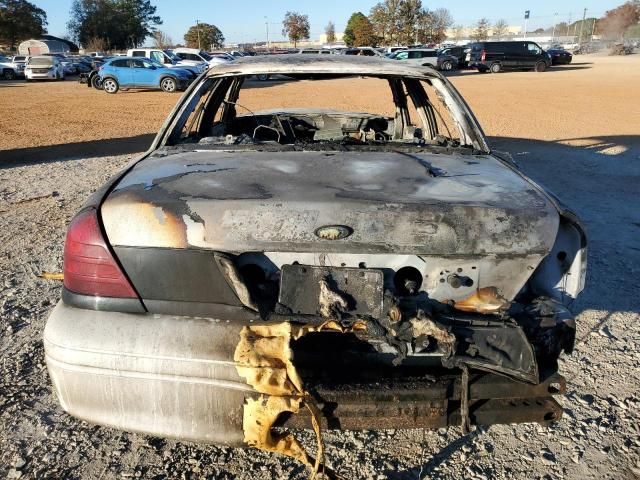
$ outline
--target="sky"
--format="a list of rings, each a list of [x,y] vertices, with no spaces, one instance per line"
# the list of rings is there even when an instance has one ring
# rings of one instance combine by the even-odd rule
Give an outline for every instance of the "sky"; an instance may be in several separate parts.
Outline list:
[[[267,22],[271,41],[283,39],[281,23],[286,11],[295,11],[308,15],[311,28],[311,39],[318,39],[329,21],[333,21],[339,33],[343,30],[351,13],[359,10],[367,15],[377,0],[184,0],[180,2],[173,0],[151,0],[158,7],[157,12],[163,20],[163,25],[159,27],[177,43],[182,42],[184,33],[197,21],[218,25],[229,43],[248,43],[266,40]],[[508,2],[495,0],[472,1],[452,0],[423,1],[423,5],[431,10],[442,7],[449,8],[456,25],[470,26],[483,16],[494,22],[499,19],[505,19],[509,25],[524,25],[524,10],[531,10],[527,31],[531,31],[539,27],[547,27],[558,21],[574,21],[582,17],[583,9],[587,7],[587,16],[600,17],[607,11],[624,2],[624,0],[536,0],[512,0]],[[72,0],[30,0],[35,4],[46,11],[48,19],[48,32],[56,36],[64,36],[67,32],[66,25]]]

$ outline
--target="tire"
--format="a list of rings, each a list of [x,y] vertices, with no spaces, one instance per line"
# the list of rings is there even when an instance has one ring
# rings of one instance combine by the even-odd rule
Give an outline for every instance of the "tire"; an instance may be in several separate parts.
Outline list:
[[[266,81],[271,77],[267,74],[258,74],[257,77],[258,80],[261,81]]]
[[[502,69],[501,64],[499,63],[493,63],[490,67],[491,74],[492,73],[499,73]]]
[[[3,72],[3,78],[7,80],[14,80],[16,77],[15,71],[11,69],[5,69]]]
[[[114,94],[118,92],[119,88],[119,86],[118,81],[111,77],[107,77],[109,78],[104,79],[102,83],[102,89],[106,92],[110,94]]]
[[[164,77],[160,82],[160,86],[161,90],[167,93],[173,93],[177,91],[178,87],[177,83],[175,79],[171,77]]]
[[[542,61],[535,64],[534,70],[537,72],[542,72],[546,71],[547,67],[546,63]]]
[[[446,61],[442,63],[442,70],[446,71],[450,71],[453,70],[453,63],[450,61]]]
[[[102,90],[102,81],[99,75],[97,75],[97,74],[93,76],[90,81],[93,88],[100,90]]]

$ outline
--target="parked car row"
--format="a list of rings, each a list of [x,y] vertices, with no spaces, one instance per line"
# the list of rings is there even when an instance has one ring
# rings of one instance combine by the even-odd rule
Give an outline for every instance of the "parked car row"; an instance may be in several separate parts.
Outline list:
[[[303,54],[327,54],[336,53],[344,55],[350,55],[376,57],[385,57],[391,60],[405,62],[412,65],[427,66],[447,71],[470,67],[476,69],[480,72],[491,72],[495,73],[510,69],[532,69],[536,71],[544,71],[552,65],[571,63],[572,59],[571,53],[559,47],[545,51],[537,43],[530,41],[511,41],[509,42],[478,42],[463,46],[444,44],[438,49],[433,45],[419,45],[404,47],[400,46],[383,48],[365,47],[358,47],[339,50],[335,49],[302,49],[297,52]]]
[[[12,57],[0,56],[0,76],[5,79],[12,80],[18,78],[25,78],[27,81],[39,79],[52,79],[59,80],[64,79],[66,75],[75,75],[90,72],[92,68],[90,58],[85,56],[56,54],[54,53],[34,56],[18,55]]]
[[[513,42],[479,42],[464,46],[449,46],[441,49],[427,48],[409,48],[397,50],[392,53],[387,53],[386,57],[392,60],[404,61],[413,65],[431,66],[440,70],[448,71],[468,67],[474,68],[481,72],[491,72],[495,73],[508,69],[528,69],[532,68],[537,71],[544,71],[553,64],[567,63],[571,62],[571,53],[558,50],[552,52],[545,52],[536,42],[524,41],[515,41]]]

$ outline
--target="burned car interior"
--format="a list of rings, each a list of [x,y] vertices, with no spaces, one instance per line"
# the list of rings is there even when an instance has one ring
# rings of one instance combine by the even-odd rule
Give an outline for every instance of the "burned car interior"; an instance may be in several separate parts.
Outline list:
[[[124,391],[99,401],[73,391],[83,382],[52,369],[55,388],[66,409],[92,421],[142,432],[201,441],[247,445],[292,456],[316,471],[323,469],[321,429],[435,428],[522,422],[548,423],[561,419],[562,408],[552,395],[565,393],[566,383],[558,371],[558,357],[573,350],[576,324],[569,308],[584,286],[587,242],[580,220],[557,199],[523,175],[511,161],[492,153],[471,111],[449,82],[432,69],[400,66],[373,59],[286,59],[251,59],[211,70],[192,85],[167,120],[149,152],[90,200],[86,209],[96,212],[108,247],[133,293],[124,298],[81,291],[67,282],[59,308],[71,309],[79,325],[87,308],[95,318],[116,313],[117,335],[143,335],[147,342],[128,342],[127,358],[166,358],[158,367],[142,359],[134,368],[148,368],[143,406],[154,421],[121,413],[131,400]],[[391,112],[342,112],[326,100],[327,108],[277,108],[257,113],[239,94],[257,73],[282,74],[297,81],[330,82],[376,78],[390,90]],[[201,371],[203,394],[148,379],[157,372],[186,374],[182,364],[171,367],[182,354],[193,366],[204,357]],[[314,428],[318,438],[316,457],[312,457],[290,431],[296,428]],[[62,350],[49,346],[50,365],[63,361]],[[63,343],[49,320],[50,344]],[[91,388],[102,392],[104,379],[91,377]],[[87,350],[86,340],[79,338],[74,351]],[[180,338],[189,338],[189,353],[181,350]]]
[[[326,108],[317,110],[298,108],[277,110],[278,103],[274,98],[274,110],[255,112],[245,106],[238,98],[248,78],[241,76],[210,81],[210,85],[192,100],[198,103],[192,115],[180,131],[180,136],[175,135],[169,139],[168,145],[190,144],[196,143],[200,146],[263,145],[277,145],[311,149],[327,149],[332,145],[345,147],[395,145],[462,147],[456,127],[452,129],[451,118],[445,118],[441,112],[446,109],[430,81],[407,78],[389,78],[383,80],[392,96],[395,111],[393,116],[339,111]],[[315,82],[329,81],[344,78],[357,79],[349,75],[291,75],[290,80],[311,80]],[[431,96],[427,94],[427,90],[433,91]]]

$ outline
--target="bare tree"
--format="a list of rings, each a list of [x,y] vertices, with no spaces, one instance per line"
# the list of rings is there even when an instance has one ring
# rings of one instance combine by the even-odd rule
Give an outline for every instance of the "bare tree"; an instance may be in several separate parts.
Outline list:
[[[105,39],[98,37],[91,37],[84,46],[85,50],[89,51],[102,52],[106,51],[107,47],[107,43]]]
[[[335,27],[334,23],[330,20],[325,28],[326,41],[328,44],[332,44],[336,42],[336,38]]]
[[[438,8],[432,12],[433,20],[434,24],[434,28],[432,36],[432,41],[435,43],[440,43],[446,39],[446,30],[453,25],[453,18],[451,14],[448,9],[444,8]]]
[[[507,22],[503,19],[500,19],[496,21],[496,22],[493,26],[492,31],[492,35],[497,37],[501,37],[507,34],[508,32],[508,26]]]
[[[453,27],[454,38],[457,42],[463,39],[465,35],[465,30],[463,26],[461,25],[455,25],[457,26]]]
[[[617,38],[622,39],[626,30],[640,21],[640,0],[631,0],[623,4],[612,10],[607,11],[604,16],[597,23],[597,28],[599,32],[603,33],[610,38]]]
[[[487,40],[490,26],[489,20],[485,18],[481,18],[475,25],[473,32],[472,30],[471,38],[476,41],[482,41]]]
[[[294,47],[297,46],[297,42],[301,40],[308,39],[310,34],[310,26],[308,16],[295,12],[286,12],[283,24],[282,34],[288,37],[290,41],[294,43]]]
[[[173,45],[173,41],[167,33],[160,30],[156,30],[153,34],[154,47],[161,49],[171,48]]]
[[[404,0],[383,0],[377,4],[371,9],[369,17],[374,29],[376,36],[380,38],[383,42],[390,45],[399,43],[398,36],[399,38],[400,24],[399,20],[400,14],[400,7]]]

